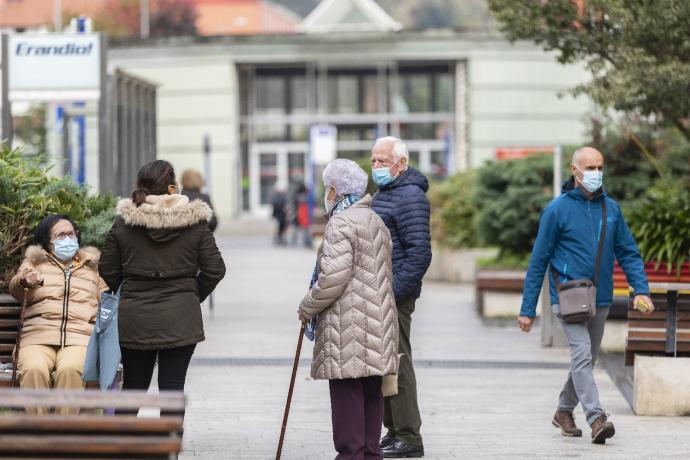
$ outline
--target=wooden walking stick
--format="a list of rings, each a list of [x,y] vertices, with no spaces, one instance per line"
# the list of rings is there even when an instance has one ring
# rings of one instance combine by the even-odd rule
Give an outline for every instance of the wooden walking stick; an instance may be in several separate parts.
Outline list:
[[[294,361],[292,373],[286,404],[282,425],[276,456],[276,460],[281,460],[282,449],[287,425],[287,424],[293,391],[295,383],[297,370],[298,368],[302,345],[305,330],[306,326],[306,322],[302,322]]]
[[[24,287],[23,293],[24,293],[19,319],[17,337],[13,355],[12,364],[12,368],[11,387],[17,386],[17,376],[18,358],[21,341],[22,329],[24,321],[25,313],[27,305],[28,288]]]

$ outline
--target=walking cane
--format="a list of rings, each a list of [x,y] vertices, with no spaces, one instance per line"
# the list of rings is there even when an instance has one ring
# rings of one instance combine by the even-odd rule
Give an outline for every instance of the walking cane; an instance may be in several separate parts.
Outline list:
[[[17,376],[18,358],[21,341],[22,329],[24,321],[25,313],[27,305],[28,288],[24,287],[24,294],[21,308],[20,313],[16,343],[13,355],[12,368],[11,387],[17,386]]]
[[[289,413],[293,391],[295,383],[303,339],[306,326],[306,322],[302,322],[295,356],[290,384],[286,404],[282,425],[279,442],[276,455],[276,460],[280,460],[281,458],[282,450]]]

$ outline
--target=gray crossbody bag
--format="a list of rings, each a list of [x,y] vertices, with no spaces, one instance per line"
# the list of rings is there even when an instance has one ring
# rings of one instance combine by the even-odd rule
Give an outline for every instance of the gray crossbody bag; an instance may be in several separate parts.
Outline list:
[[[596,315],[596,309],[597,287],[600,270],[600,265],[604,242],[606,237],[607,217],[605,199],[602,202],[602,217],[603,223],[596,256],[594,280],[584,279],[572,280],[561,284],[558,280],[558,274],[552,264],[552,269],[557,291],[560,309],[561,318],[566,322],[571,323],[581,323],[586,322]]]

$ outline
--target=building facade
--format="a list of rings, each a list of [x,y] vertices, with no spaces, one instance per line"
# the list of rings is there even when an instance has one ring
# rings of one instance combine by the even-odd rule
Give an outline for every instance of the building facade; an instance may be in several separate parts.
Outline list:
[[[158,154],[181,169],[203,165],[203,137],[209,136],[211,147],[211,190],[224,217],[266,213],[271,192],[276,184],[303,181],[308,174],[308,126],[319,122],[337,126],[337,156],[356,160],[367,159],[374,140],[387,134],[403,138],[410,148],[411,162],[427,173],[441,177],[450,172],[474,167],[495,158],[497,148],[542,146],[580,142],[585,131],[584,117],[591,108],[588,100],[559,94],[587,79],[585,69],[557,64],[553,56],[528,43],[509,44],[501,36],[435,32],[385,32],[309,34],[282,36],[227,37],[122,43],[110,48],[109,63],[158,84]]]

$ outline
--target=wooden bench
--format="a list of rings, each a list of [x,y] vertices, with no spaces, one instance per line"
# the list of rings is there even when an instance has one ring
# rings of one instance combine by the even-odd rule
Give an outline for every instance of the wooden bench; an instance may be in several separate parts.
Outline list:
[[[633,309],[632,295],[629,300],[628,314],[629,324],[625,353],[625,365],[633,365],[636,354],[655,356],[690,356],[690,292],[690,284],[684,283],[662,283],[650,282],[651,297],[655,305],[655,311],[648,315]]]
[[[21,304],[10,295],[0,294],[0,364],[12,363],[12,354],[16,343],[20,316]],[[0,372],[0,387],[11,387],[11,372]],[[88,382],[86,388],[98,389],[100,385],[96,382]],[[122,369],[119,369],[117,376],[119,382],[122,382]]]
[[[521,295],[523,291],[526,272],[517,270],[494,270],[482,269],[477,271],[475,284],[476,294],[476,301],[478,312],[481,316],[485,316],[485,304],[484,297],[487,292],[492,292],[511,293]],[[519,310],[519,303],[513,306]],[[515,310],[516,315],[518,310]]]
[[[8,295],[0,295],[0,363],[5,364],[12,362],[12,354],[16,341],[18,329],[20,310],[20,303],[12,297]],[[11,372],[0,372],[0,387],[5,387],[10,386],[11,380]]]
[[[0,389],[0,407],[14,409],[15,411],[0,413],[0,458],[43,459],[77,459],[81,458],[98,459],[176,459],[182,447],[182,433],[185,398],[182,392],[162,392],[158,394],[148,394],[142,391],[104,392],[97,390],[74,391],[56,390],[34,390]],[[113,408],[117,410],[136,410],[143,407],[151,407],[179,414],[171,416],[167,415],[156,418],[138,417],[134,415],[120,415],[106,416],[87,413],[76,415],[32,415],[22,412],[25,407],[68,407],[86,409]]]

